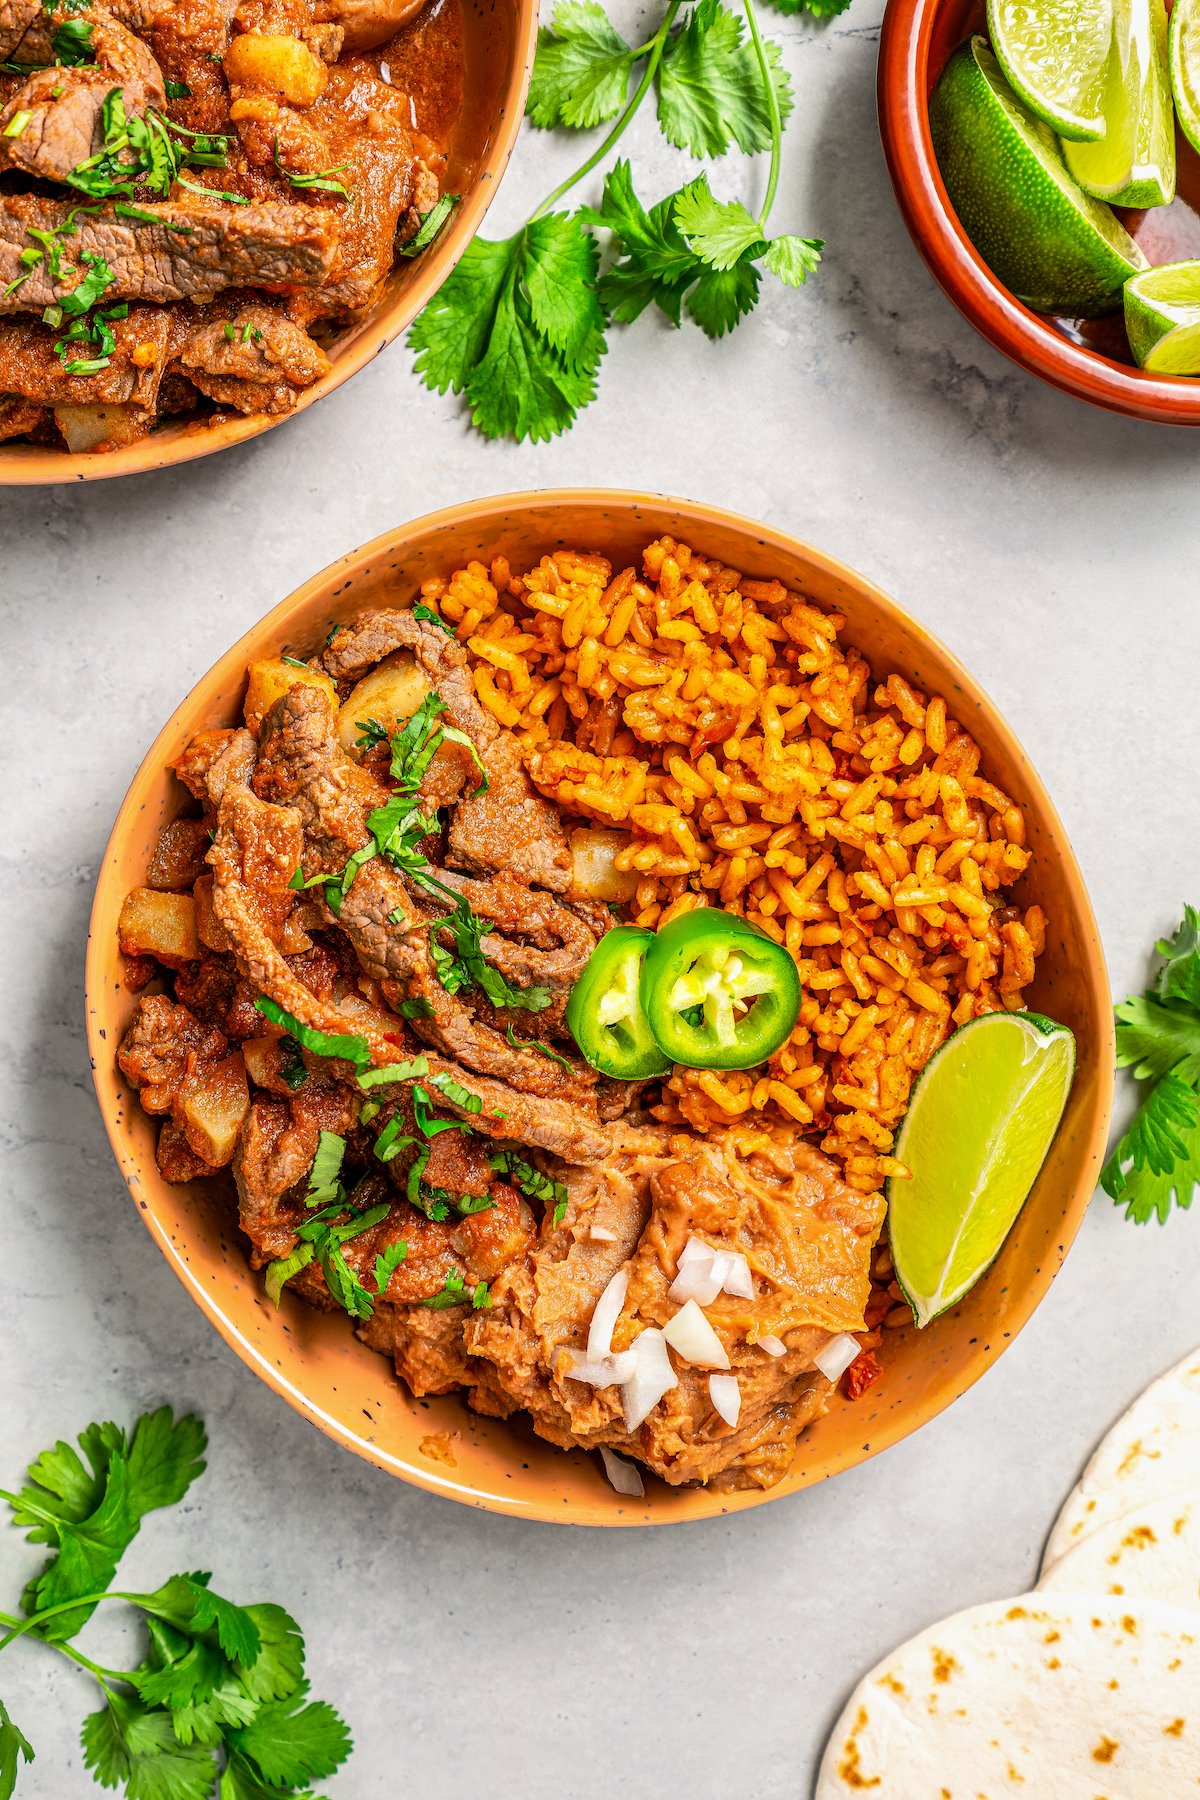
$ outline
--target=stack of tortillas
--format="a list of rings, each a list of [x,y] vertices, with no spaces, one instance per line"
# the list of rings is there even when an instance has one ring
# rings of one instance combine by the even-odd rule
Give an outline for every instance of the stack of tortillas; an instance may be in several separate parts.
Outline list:
[[[872,1795],[872,1800],[994,1800],[1021,1794],[1033,1800],[1200,1800],[1200,1350],[1148,1388],[1104,1439],[1059,1515],[1048,1542],[1038,1585],[1027,1595],[959,1612],[904,1645],[860,1682],[833,1733],[818,1778],[816,1800]]]

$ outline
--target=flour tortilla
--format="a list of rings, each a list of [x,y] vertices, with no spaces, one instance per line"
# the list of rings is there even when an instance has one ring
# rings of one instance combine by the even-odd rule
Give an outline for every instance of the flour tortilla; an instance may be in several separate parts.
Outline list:
[[[1090,1533],[1056,1560],[1040,1580],[1037,1591],[1052,1593],[1087,1592],[1166,1601],[1200,1615],[1200,1491],[1200,1487],[1150,1503]]]
[[[1159,1498],[1200,1487],[1200,1353],[1197,1349],[1144,1391],[1108,1434],[1091,1459],[1080,1482],[1068,1497],[1048,1539],[1042,1565],[1042,1578],[1067,1550],[1100,1528]]]
[[[1022,1794],[1041,1800],[1196,1800],[1200,1775],[1200,1627],[1194,1615],[1162,1602],[1129,1601],[1101,1595],[1035,1594],[979,1606],[953,1616],[909,1641],[861,1681],[832,1734],[818,1778],[815,1800],[863,1800],[966,1800]]]

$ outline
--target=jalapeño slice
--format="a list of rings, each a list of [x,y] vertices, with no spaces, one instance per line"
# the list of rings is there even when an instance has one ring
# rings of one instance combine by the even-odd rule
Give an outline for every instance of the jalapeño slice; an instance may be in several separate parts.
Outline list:
[[[671,1063],[656,1044],[639,1001],[639,983],[646,954],[655,941],[653,932],[624,926],[608,931],[592,954],[570,996],[565,1015],[567,1025],[587,1062],[608,1076],[625,1080],[659,1077],[671,1073]]]
[[[698,1068],[743,1069],[763,1062],[787,1040],[797,1021],[801,999],[799,975],[791,953],[737,915],[707,908],[681,915],[658,933],[645,957],[639,993],[654,1039],[672,1062]]]

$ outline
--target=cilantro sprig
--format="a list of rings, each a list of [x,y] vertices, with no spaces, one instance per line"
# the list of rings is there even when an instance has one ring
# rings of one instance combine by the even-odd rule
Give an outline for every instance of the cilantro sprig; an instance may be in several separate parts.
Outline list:
[[[526,111],[538,128],[589,129],[616,117],[616,123],[586,162],[544,200],[515,235],[498,243],[476,238],[409,332],[418,374],[431,389],[465,395],[474,424],[486,436],[545,441],[570,428],[579,410],[593,400],[609,324],[635,320],[653,302],[678,327],[682,308],[714,340],[731,331],[758,302],[762,268],[788,286],[800,287],[819,264],[823,241],[766,230],[779,182],[783,128],[794,103],[777,45],[762,38],[752,0],[743,0],[745,23],[716,0],[699,0],[675,27],[681,0],[671,0],[656,32],[639,47],[626,44],[595,0],[558,0],[551,29],[542,28]],[[670,144],[696,157],[771,151],[764,203],[756,218],[741,202],[714,196],[704,175],[647,209],[635,193],[630,165],[621,161],[606,177],[600,204],[571,214],[550,209],[612,151],[651,91],[656,91],[658,126]],[[850,0],[776,0],[783,12],[839,13]],[[614,263],[601,275],[598,229],[611,231]],[[631,100],[626,96],[637,65],[644,70]]]
[[[564,1184],[553,1179],[512,1151],[500,1149],[490,1153],[489,1162],[493,1170],[504,1175],[525,1194],[538,1200],[548,1207],[552,1206],[554,1223],[561,1223],[567,1210],[568,1190]]]
[[[1117,1067],[1130,1067],[1135,1078],[1154,1083],[1100,1174],[1101,1185],[1117,1204],[1126,1206],[1126,1217],[1140,1224],[1155,1216],[1165,1225],[1172,1204],[1189,1209],[1200,1178],[1200,912],[1185,905],[1183,921],[1172,939],[1158,941],[1156,949],[1166,960],[1152,987],[1141,996],[1129,996],[1116,1010]]]
[[[308,1783],[334,1773],[353,1750],[347,1726],[329,1703],[308,1700],[304,1640],[294,1619],[276,1604],[237,1605],[211,1589],[208,1572],[176,1574],[151,1594],[108,1589],[145,1513],[178,1503],[204,1468],[205,1432],[193,1415],[175,1421],[170,1407],[142,1417],[129,1435],[111,1422],[90,1424],[77,1440],[83,1457],[62,1440],[35,1460],[21,1494],[0,1493],[31,1541],[54,1544],[58,1554],[22,1597],[23,1618],[0,1613],[0,1650],[24,1637],[55,1649],[95,1677],[105,1704],[85,1719],[81,1735],[84,1764],[103,1788],[123,1787],[128,1800],[209,1800],[219,1782],[220,1800],[314,1800]],[[136,1669],[114,1670],[89,1659],[68,1642],[107,1599],[136,1608],[146,1635],[146,1654]],[[36,1751],[0,1701],[0,1800],[14,1794],[20,1760],[31,1764]]]

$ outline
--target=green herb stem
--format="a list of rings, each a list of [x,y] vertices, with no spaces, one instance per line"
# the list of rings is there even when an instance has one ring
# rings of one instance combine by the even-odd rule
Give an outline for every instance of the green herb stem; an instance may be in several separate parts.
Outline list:
[[[766,195],[758,219],[759,226],[765,232],[766,224],[774,202],[780,173],[782,126],[775,83],[759,28],[752,0],[744,0],[744,10],[762,78],[771,131],[771,159]]]
[[[109,1591],[79,1596],[38,1612],[8,1631],[0,1642],[1,1652],[16,1638],[39,1626],[51,1617],[97,1603],[106,1599],[117,1598],[127,1599],[136,1597]],[[0,1497],[8,1500],[10,1504],[20,1504],[13,1496],[0,1492]]]
[[[683,0],[672,0],[659,29],[646,48],[649,52],[649,59],[642,79],[632,99],[611,131],[591,157],[569,178],[549,194],[530,216],[526,223],[533,223],[550,209],[556,201],[602,161],[621,137],[642,103],[653,82],[663,55],[670,28]],[[774,106],[774,131],[779,131],[778,110],[772,89],[772,102]],[[765,60],[765,51],[759,53]],[[776,143],[776,160],[779,149]]]

